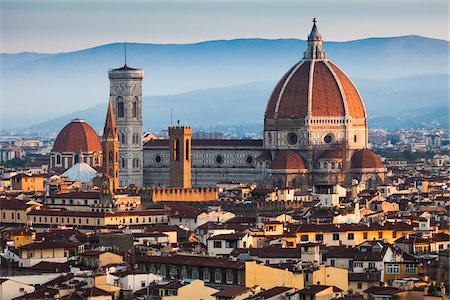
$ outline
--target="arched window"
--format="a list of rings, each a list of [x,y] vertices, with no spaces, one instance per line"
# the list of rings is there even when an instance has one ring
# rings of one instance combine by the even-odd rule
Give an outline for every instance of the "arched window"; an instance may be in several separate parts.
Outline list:
[[[179,139],[175,139],[177,140],[174,140],[173,149],[173,158],[175,161],[179,160]]]
[[[74,164],[78,163],[79,161],[79,156],[77,153],[74,158]]]
[[[126,134],[124,133],[122,133],[122,137],[121,141],[123,145],[126,145],[127,143],[126,138]]]
[[[108,154],[108,161],[112,163],[114,161],[113,152],[111,149]]]
[[[326,170],[328,167],[328,162],[324,162],[324,163],[323,165]]]
[[[190,156],[189,149],[189,143],[190,143],[189,139],[186,139],[185,152],[185,157],[186,161],[189,161],[189,154]]]
[[[61,156],[62,155],[58,154],[56,156],[56,164],[59,165],[61,164]]]
[[[125,158],[123,156],[121,159],[121,167],[124,168],[125,168],[126,164]]]
[[[136,96],[134,102],[133,100],[132,109],[132,114],[133,118],[136,118],[137,116],[137,98]]]
[[[139,158],[136,158],[136,168],[140,168],[139,167],[140,162],[139,164]]]
[[[122,118],[124,117],[124,104],[123,99],[120,95],[118,98],[117,96],[117,117]]]

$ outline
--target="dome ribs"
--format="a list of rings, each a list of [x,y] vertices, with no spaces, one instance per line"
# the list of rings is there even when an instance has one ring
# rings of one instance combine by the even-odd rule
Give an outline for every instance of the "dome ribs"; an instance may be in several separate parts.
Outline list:
[[[361,118],[365,118],[366,116],[364,105],[359,93],[354,85],[351,81],[342,70],[339,69],[336,65],[329,61],[329,64],[337,76],[340,82],[346,96],[348,112],[351,117],[360,119]]]
[[[328,116],[333,117],[341,117],[345,115],[345,110],[340,90],[338,85],[332,73],[325,64],[325,63],[321,61],[315,62],[313,78],[312,98],[311,109],[311,115],[314,117]]]

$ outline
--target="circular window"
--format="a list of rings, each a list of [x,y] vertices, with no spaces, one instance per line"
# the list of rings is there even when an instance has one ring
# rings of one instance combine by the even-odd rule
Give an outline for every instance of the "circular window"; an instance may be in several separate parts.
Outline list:
[[[331,143],[333,139],[331,134],[327,134],[324,138],[324,142],[328,144]]]
[[[156,155],[154,161],[158,164],[162,162],[162,158],[161,155]]]
[[[215,158],[215,162],[218,164],[222,164],[224,160],[223,156],[221,155],[217,155]]]
[[[288,141],[289,144],[292,145],[296,145],[298,141],[298,137],[296,133],[289,133],[287,137]]]
[[[249,165],[253,164],[254,160],[253,156],[249,155],[246,157],[246,161],[248,165],[249,163]]]

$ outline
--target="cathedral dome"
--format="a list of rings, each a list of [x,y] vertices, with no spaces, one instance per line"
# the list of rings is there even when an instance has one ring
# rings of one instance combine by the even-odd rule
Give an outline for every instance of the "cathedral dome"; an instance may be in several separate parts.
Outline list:
[[[68,152],[78,153],[81,152],[101,152],[102,148],[100,140],[97,134],[93,128],[83,120],[79,119],[75,119],[63,128],[58,135],[54,143],[53,147],[52,152],[61,152],[59,153]]]
[[[303,59],[292,67],[281,79],[277,84],[270,97],[267,105],[265,115],[266,119],[299,119],[321,117],[321,118],[332,117],[350,117],[356,119],[366,119],[366,114],[363,102],[359,93],[354,84],[340,68],[326,58],[325,52],[322,49],[322,39],[319,33],[314,20],[314,24],[308,39],[308,47]]]
[[[304,162],[302,157],[296,152],[292,150],[282,150],[277,153],[277,154],[275,158],[272,162],[270,166],[271,169],[290,170],[305,170],[307,169]]]
[[[351,160],[352,169],[382,169],[385,167],[384,166],[381,160],[374,152],[369,149],[364,149],[354,153]]]

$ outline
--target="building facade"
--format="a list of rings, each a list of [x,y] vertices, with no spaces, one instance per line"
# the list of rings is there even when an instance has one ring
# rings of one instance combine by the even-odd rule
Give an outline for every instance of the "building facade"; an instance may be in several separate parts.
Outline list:
[[[385,168],[379,157],[368,148],[367,116],[362,97],[348,76],[327,57],[322,45],[322,37],[318,30],[315,20],[308,38],[308,46],[302,59],[289,70],[276,85],[270,97],[265,111],[263,140],[192,140],[192,185],[197,187],[204,186],[214,186],[220,181],[254,182],[263,187],[283,187],[308,188],[312,186],[323,186],[342,185],[349,188],[354,181],[363,182],[369,187],[384,181]],[[149,186],[169,186],[170,145],[168,140],[153,140],[144,143],[144,185]]]
[[[143,186],[143,155],[142,132],[142,81],[144,74],[143,70],[131,68],[125,65],[121,68],[110,70],[108,73],[110,81],[110,99],[113,107],[118,134],[119,146],[119,186],[127,186],[132,185],[139,186]]]

